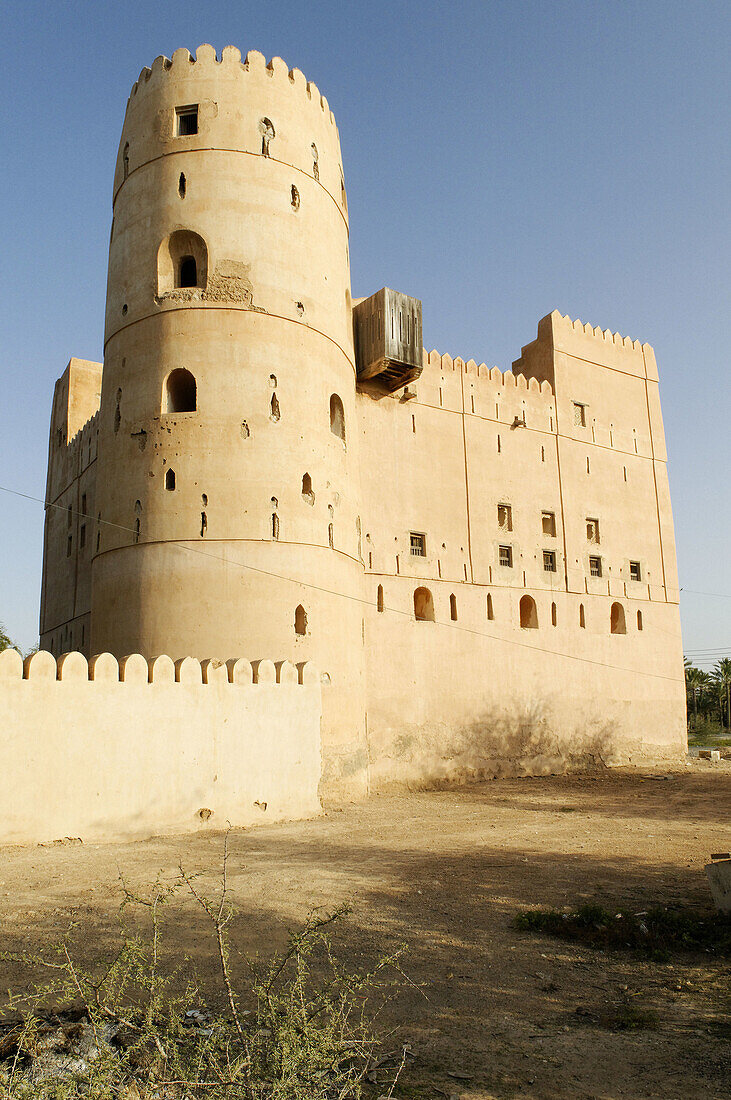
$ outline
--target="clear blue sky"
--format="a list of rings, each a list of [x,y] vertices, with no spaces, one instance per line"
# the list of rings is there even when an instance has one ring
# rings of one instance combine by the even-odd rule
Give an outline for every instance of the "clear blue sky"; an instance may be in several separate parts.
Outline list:
[[[685,649],[731,652],[731,501],[728,487],[731,390],[728,380],[728,54],[731,7],[721,2],[566,0],[390,3],[205,1],[17,2],[5,6],[3,18],[1,212],[3,222],[0,483],[42,498],[52,389],[71,355],[101,360],[112,175],[126,99],[140,69],[160,54],[206,42],[281,56],[319,85],[335,113],[341,136],[349,199],[353,294],[368,294],[386,284],[422,298],[426,347],[506,368],[535,333],[538,319],[553,309],[653,344],[659,361],[680,569]],[[23,647],[37,640],[43,507],[4,494],[0,618]]]

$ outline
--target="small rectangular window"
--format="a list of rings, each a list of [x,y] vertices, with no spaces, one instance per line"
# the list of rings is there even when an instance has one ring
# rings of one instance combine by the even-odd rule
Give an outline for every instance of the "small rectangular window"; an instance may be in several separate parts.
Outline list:
[[[198,104],[181,107],[176,107],[176,136],[188,136],[198,134]]]
[[[593,577],[602,577],[602,561],[601,557],[589,556],[589,563],[590,575]]]
[[[555,551],[549,550],[543,550],[543,563],[544,571],[555,573],[556,571],[556,555]]]
[[[630,577],[631,581],[641,581],[642,578],[641,573],[641,564],[637,561],[630,561],[629,565]]]
[[[83,549],[85,547],[86,539],[86,527],[83,523],[80,528],[80,537],[79,541],[80,545],[80,549]]]
[[[556,537],[556,528],[555,513],[547,511],[543,511],[542,514],[542,530],[544,535],[551,537]]]
[[[500,566],[512,568],[513,562],[513,555],[512,546],[508,545],[499,545],[499,562]]]
[[[87,498],[86,494],[82,494],[81,501],[81,509],[82,515],[86,515],[87,503]]]
[[[426,557],[426,536],[422,533],[410,532],[410,552],[412,556]]]
[[[581,403],[573,402],[574,416],[574,426],[586,426],[586,406]]]
[[[497,505],[497,510],[498,524],[501,530],[512,531],[512,508],[509,504],[501,503]]]
[[[600,543],[599,527],[599,519],[587,517],[586,522],[587,541],[591,543],[598,544]]]

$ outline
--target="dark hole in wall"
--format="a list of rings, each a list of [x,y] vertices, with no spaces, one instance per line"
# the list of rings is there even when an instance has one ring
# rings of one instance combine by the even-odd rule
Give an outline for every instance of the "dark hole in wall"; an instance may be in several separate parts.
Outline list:
[[[179,183],[178,187],[179,195],[181,199],[185,198],[186,192],[186,179],[185,174],[181,172],[179,178]]]

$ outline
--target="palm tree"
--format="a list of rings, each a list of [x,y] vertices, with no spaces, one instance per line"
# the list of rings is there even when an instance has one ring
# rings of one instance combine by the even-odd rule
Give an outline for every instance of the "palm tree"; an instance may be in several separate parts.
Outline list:
[[[723,726],[723,711],[725,702],[726,722],[727,727],[731,728],[731,658],[721,658],[715,665],[711,674],[713,682],[718,691],[721,704],[721,718]]]
[[[702,696],[703,689],[708,686],[710,679],[709,674],[693,666],[687,658],[684,658],[686,687],[689,692],[692,693],[693,707],[693,725],[697,727],[698,707],[698,701],[699,695]]]

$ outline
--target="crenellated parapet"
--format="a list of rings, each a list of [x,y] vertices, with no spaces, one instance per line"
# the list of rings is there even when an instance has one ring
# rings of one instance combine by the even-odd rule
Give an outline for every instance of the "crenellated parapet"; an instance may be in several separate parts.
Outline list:
[[[166,153],[219,150],[263,155],[287,164],[312,177],[325,188],[347,216],[338,131],[329,103],[318,87],[297,68],[292,69],[278,56],[268,61],[260,51],[249,51],[243,59],[240,49],[227,45],[219,55],[212,45],[200,45],[193,56],[185,47],[174,51],[171,58],[160,56],[148,67],[143,68],[129,96],[115,174],[114,194],[139,167]],[[176,131],[176,110],[189,105],[197,106],[197,132],[181,137]]]
[[[199,660],[190,656],[174,660],[167,655],[159,655],[149,660],[137,652],[118,659],[110,653],[96,654],[88,659],[79,651],[67,652],[56,658],[49,651],[39,650],[24,659],[16,649],[0,651],[0,684],[22,680],[38,683],[60,681],[105,683],[210,685],[223,684],[240,685],[310,685],[319,683],[320,678],[314,663],[306,661],[295,664],[287,660],[272,661],[267,659],[249,661],[243,658],[232,658],[226,661],[212,658]]]
[[[169,74],[173,77],[190,75],[194,65],[196,76],[204,76],[216,66],[233,73],[262,73],[284,89],[286,81],[295,91],[299,91],[325,114],[334,126],[336,121],[327,101],[313,82],[308,81],[304,74],[297,68],[290,69],[281,57],[274,57],[268,62],[263,54],[256,50],[248,51],[243,60],[241,52],[237,47],[230,45],[223,48],[220,56],[211,44],[201,44],[193,56],[186,47],[175,50],[170,59],[163,55],[158,56],[149,67],[144,66],[130,93],[130,100],[137,95],[139,90]]]
[[[546,380],[542,381],[493,366],[440,353],[435,350],[425,352],[423,358],[424,368],[420,379],[414,386],[420,402],[468,415],[473,414],[489,420],[513,423],[516,418],[530,427],[552,430],[551,421],[554,408],[553,386]]]

